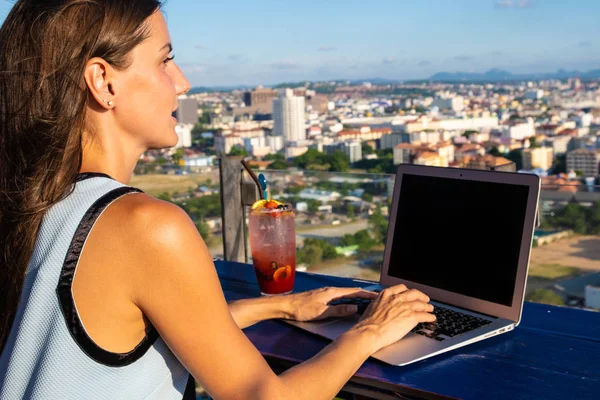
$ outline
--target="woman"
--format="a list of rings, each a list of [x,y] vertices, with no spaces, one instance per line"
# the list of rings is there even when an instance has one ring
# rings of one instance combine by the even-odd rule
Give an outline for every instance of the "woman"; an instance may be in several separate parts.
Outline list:
[[[378,294],[351,289],[331,288],[293,295],[226,303],[209,253],[190,218],[180,209],[127,186],[138,158],[147,150],[175,146],[177,139],[173,114],[179,96],[191,87],[173,60],[168,30],[157,0],[18,0],[0,30],[0,165],[0,247],[2,268],[0,290],[0,399],[32,398],[49,399],[178,399],[193,395],[193,376],[216,399],[331,399],[371,353],[404,337],[417,323],[435,320],[426,295],[400,285]],[[277,377],[240,329],[269,318],[289,318],[303,321],[348,315],[356,310],[327,306],[332,299],[344,296],[361,296],[375,299],[359,323],[312,359]]]

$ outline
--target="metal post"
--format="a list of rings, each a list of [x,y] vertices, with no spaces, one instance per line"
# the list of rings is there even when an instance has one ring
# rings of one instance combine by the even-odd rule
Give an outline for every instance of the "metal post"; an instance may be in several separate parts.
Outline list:
[[[242,193],[241,189],[242,177],[242,157],[236,156],[228,157],[222,156],[220,159],[220,189],[222,212],[222,224],[224,255],[225,261],[246,262],[245,247],[244,216],[242,202]]]

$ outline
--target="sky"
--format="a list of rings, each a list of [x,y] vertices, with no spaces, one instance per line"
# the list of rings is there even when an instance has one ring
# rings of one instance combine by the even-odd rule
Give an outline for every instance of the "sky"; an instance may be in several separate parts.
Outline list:
[[[600,69],[600,0],[372,0],[368,2],[356,0],[168,0],[164,8],[177,61],[193,86],[266,85],[307,80],[366,79],[378,77],[398,80],[427,78],[438,72],[483,72],[492,68],[504,69],[514,73],[552,72],[561,68],[583,70]],[[4,20],[15,0],[0,0],[0,21]]]

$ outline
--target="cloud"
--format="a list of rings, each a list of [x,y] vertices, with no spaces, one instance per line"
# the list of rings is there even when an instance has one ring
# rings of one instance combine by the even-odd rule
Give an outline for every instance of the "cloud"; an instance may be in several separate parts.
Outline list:
[[[582,41],[577,44],[581,47],[588,47],[592,46],[592,43],[589,41]]]
[[[337,48],[332,46],[327,46],[323,45],[325,46],[321,46],[316,50],[319,52],[332,52],[337,50]]]
[[[206,48],[206,46],[202,44],[198,44],[193,47],[196,49],[201,50]]]
[[[458,55],[453,57],[453,59],[456,61],[465,62],[474,60],[472,56],[462,55]]]
[[[535,4],[533,1],[529,0],[497,0],[495,3],[495,7],[498,8],[504,9],[509,8],[529,8],[534,6]]]
[[[280,70],[286,70],[297,69],[299,66],[295,61],[291,60],[281,60],[270,64],[271,68],[277,69]]]
[[[418,61],[417,66],[422,67],[430,65],[432,63],[428,60],[423,60],[419,62]]]
[[[387,65],[395,63],[395,61],[396,61],[394,57],[388,56],[389,57],[385,57],[382,61],[382,63]]]

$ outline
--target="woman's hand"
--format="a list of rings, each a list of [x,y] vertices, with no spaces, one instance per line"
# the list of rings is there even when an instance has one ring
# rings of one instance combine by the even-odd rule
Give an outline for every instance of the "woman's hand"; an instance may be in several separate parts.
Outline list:
[[[416,289],[409,290],[405,285],[397,285],[383,290],[375,300],[368,306],[360,321],[351,329],[372,333],[375,341],[375,351],[394,343],[408,334],[418,323],[433,322],[437,319],[431,312],[435,309],[429,302],[430,298]]]
[[[286,314],[288,319],[299,321],[312,321],[321,320],[330,317],[343,317],[351,315],[357,312],[357,307],[353,305],[340,305],[332,306],[327,304],[331,301],[342,298],[349,298],[358,297],[370,299],[375,299],[378,294],[374,292],[367,291],[360,288],[337,288],[327,287],[310,291],[283,296],[281,297],[285,303]]]

